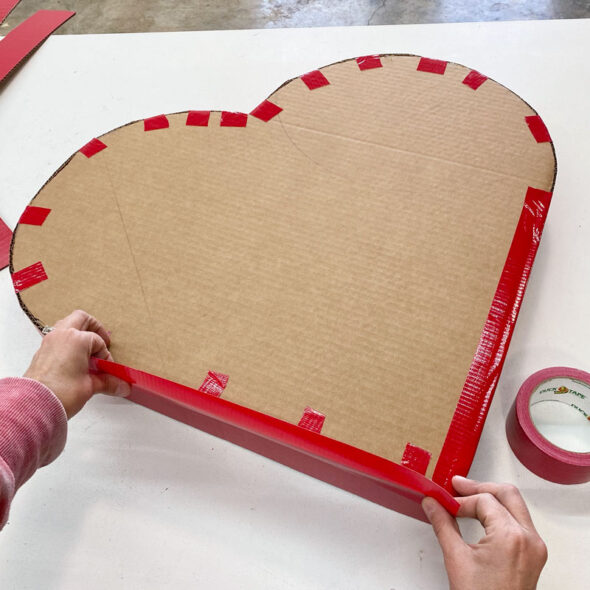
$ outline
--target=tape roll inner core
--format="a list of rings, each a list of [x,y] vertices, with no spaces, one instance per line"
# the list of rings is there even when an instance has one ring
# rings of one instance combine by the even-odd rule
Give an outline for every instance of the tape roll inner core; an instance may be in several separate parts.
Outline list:
[[[535,387],[530,397],[529,408],[531,419],[539,433],[551,443],[567,451],[581,453],[590,453],[590,385],[582,381],[568,377],[554,377],[543,381]]]

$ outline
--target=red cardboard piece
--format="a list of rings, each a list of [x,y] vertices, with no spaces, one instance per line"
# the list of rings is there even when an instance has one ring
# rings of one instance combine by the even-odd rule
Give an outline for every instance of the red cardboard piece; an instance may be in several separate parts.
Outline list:
[[[71,11],[62,11],[40,10],[6,35],[0,42],[0,81],[4,79],[20,62],[55,30],[76,13]]]
[[[9,265],[10,257],[10,250],[12,238],[12,232],[5,222],[0,218],[0,270],[4,268]]]

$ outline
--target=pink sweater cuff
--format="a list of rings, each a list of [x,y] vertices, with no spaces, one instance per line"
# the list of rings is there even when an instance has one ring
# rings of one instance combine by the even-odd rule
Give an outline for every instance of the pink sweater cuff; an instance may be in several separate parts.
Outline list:
[[[8,466],[14,479],[14,494],[23,483],[29,479],[38,468],[51,462],[60,454],[65,445],[67,434],[67,417],[62,404],[52,391],[44,385],[34,380],[26,378],[0,378],[0,459]]]

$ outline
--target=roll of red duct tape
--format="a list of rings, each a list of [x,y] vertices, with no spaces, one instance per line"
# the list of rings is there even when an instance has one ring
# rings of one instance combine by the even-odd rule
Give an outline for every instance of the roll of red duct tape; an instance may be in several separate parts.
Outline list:
[[[526,467],[539,476],[550,481],[563,484],[576,484],[590,481],[590,452],[574,452],[560,447],[552,443],[539,432],[531,417],[531,406],[546,401],[557,401],[568,405],[580,414],[580,427],[590,429],[590,374],[580,370],[564,367],[552,367],[534,373],[521,386],[507,419],[506,430],[509,443],[516,456]]]

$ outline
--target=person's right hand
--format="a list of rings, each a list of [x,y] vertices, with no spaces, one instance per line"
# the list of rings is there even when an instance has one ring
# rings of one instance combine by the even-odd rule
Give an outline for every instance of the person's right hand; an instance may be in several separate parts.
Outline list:
[[[435,500],[427,497],[423,501],[422,506],[434,529],[442,550],[451,590],[535,590],[541,571],[547,561],[547,548],[536,531],[525,503],[517,488],[508,484],[481,483],[455,475],[452,485],[461,496],[456,498],[460,504],[458,517],[478,518],[485,530],[485,535],[478,543],[470,545],[462,539],[456,520]]]

